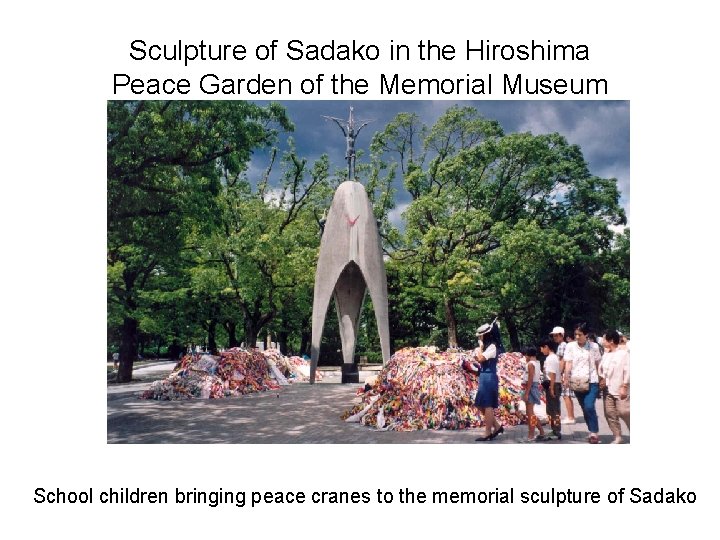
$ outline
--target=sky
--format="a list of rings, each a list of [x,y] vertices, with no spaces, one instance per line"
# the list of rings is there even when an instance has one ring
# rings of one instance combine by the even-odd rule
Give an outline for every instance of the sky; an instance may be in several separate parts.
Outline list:
[[[486,118],[497,120],[506,133],[527,132],[538,134],[557,132],[566,137],[569,143],[579,145],[588,164],[591,174],[605,178],[617,178],[621,196],[621,202],[630,223],[630,101],[414,101],[378,100],[374,101],[288,101],[282,102],[295,126],[294,138],[298,154],[312,161],[324,153],[329,155],[333,170],[345,166],[345,140],[336,123],[325,120],[322,116],[348,117],[349,107],[354,106],[355,121],[374,120],[359,133],[355,148],[368,151],[372,135],[383,128],[398,112],[415,112],[429,127],[453,104],[476,107]],[[389,216],[397,226],[402,212],[409,201],[409,196],[398,180],[397,206]],[[263,155],[258,155],[250,169],[264,170],[267,164]]]

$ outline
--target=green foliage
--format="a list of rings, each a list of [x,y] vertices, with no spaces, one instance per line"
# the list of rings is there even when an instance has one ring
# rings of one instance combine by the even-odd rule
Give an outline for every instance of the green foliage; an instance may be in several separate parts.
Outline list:
[[[413,115],[399,115],[372,143],[377,151],[401,164],[412,200],[405,213],[406,227],[401,246],[392,256],[413,269],[405,273],[417,300],[429,301],[436,306],[435,315],[444,317],[448,346],[456,345],[472,336],[472,325],[498,315],[506,322],[511,342],[517,347],[521,337],[518,322],[535,334],[541,324],[539,306],[557,302],[552,285],[573,264],[580,273],[588,273],[600,253],[609,250],[613,236],[608,226],[626,223],[615,181],[590,176],[580,149],[557,134],[535,135],[528,133],[504,134],[497,123],[483,118],[474,108],[451,107],[432,127],[422,126]],[[392,302],[409,303],[399,295]]]
[[[160,102],[111,102],[107,106],[107,138],[108,286],[109,320],[120,324],[120,329],[108,332],[119,340],[121,365],[118,377],[120,381],[129,381],[143,331],[179,338],[188,334],[177,328],[169,328],[156,320],[170,297],[149,292],[158,287],[161,292],[190,286],[187,277],[175,276],[175,270],[185,267],[186,240],[209,233],[217,227],[220,198],[225,184],[235,183],[243,172],[254,148],[268,145],[275,139],[276,129],[288,129],[292,127],[283,110],[275,105],[264,108],[245,102],[200,102],[182,101]]]
[[[107,262],[109,347],[122,353],[120,380],[130,380],[133,361],[144,347],[176,353],[189,344],[228,346],[263,339],[266,331],[295,352],[308,352],[314,276],[320,237],[318,223],[347,169],[333,169],[326,155],[311,164],[296,154],[292,139],[282,156],[273,145],[293,126],[279,105],[262,107],[246,102],[107,102],[108,231]],[[451,106],[433,126],[425,126],[416,114],[402,113],[374,135],[367,158],[358,153],[357,174],[362,178],[375,211],[386,251],[392,348],[423,345],[472,346],[476,326],[498,315],[512,347],[535,340],[554,325],[588,321],[599,331],[608,326],[629,330],[630,238],[626,224],[616,180],[591,176],[581,150],[558,134],[504,133],[497,122],[484,118],[475,108]],[[379,356],[376,321],[368,298],[361,320],[357,352],[373,361]],[[388,220],[396,205],[397,183],[402,181],[411,197],[399,229]],[[331,357],[339,347],[338,324],[331,308],[323,350]],[[249,178],[248,162],[255,148],[269,151],[267,171]]]

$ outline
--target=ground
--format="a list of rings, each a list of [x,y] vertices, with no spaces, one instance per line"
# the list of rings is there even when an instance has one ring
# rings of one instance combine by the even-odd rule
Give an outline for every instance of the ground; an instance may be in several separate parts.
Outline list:
[[[156,362],[134,370],[134,382],[126,384],[108,383],[107,402],[107,443],[468,443],[475,444],[475,438],[483,434],[483,429],[457,430],[429,430],[410,432],[383,432],[358,424],[345,423],[340,418],[341,413],[357,402],[356,392],[358,384],[338,384],[340,379],[339,371],[326,372],[325,380],[318,384],[295,383],[276,392],[263,392],[234,398],[167,402],[137,399],[137,394],[148,387],[152,381],[166,376],[174,366],[174,362]],[[576,425],[563,425],[563,439],[542,444],[586,443],[587,430],[582,418],[580,406],[575,402],[577,421]],[[504,433],[492,442],[479,444],[504,444],[521,442],[527,435],[527,426],[507,427]],[[602,401],[597,401],[597,408],[600,421],[600,438],[602,443],[611,443],[612,437],[602,412]],[[624,442],[629,442],[629,437],[624,435]]]

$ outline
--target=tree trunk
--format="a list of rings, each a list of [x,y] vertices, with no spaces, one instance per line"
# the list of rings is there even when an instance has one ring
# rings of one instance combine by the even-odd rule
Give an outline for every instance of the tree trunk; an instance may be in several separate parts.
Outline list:
[[[521,347],[518,333],[518,329],[514,317],[507,315],[504,318],[505,323],[509,334],[511,350],[519,351]]]
[[[254,322],[246,318],[244,325],[245,333],[245,339],[246,347],[255,349],[260,328],[257,328]]]
[[[283,355],[287,355],[287,345],[288,331],[277,332],[277,346],[280,351]]]
[[[175,361],[179,359],[182,355],[184,351],[184,347],[175,340],[169,347],[168,351],[168,355],[170,359]]]
[[[223,325],[227,333],[229,341],[229,348],[238,347],[239,345],[236,334],[236,323],[233,321],[224,321]]]
[[[125,317],[123,321],[121,342],[119,354],[119,368],[117,374],[117,382],[121,383],[130,382],[132,378],[133,366],[134,361],[137,357],[138,353],[138,337],[137,335],[138,321],[131,317]]]
[[[217,322],[215,319],[211,319],[208,325],[208,338],[207,336],[208,344],[208,351],[212,354],[217,354],[216,332]]]
[[[457,324],[454,307],[452,300],[445,296],[444,303],[445,315],[448,333],[448,348],[457,348]]]
[[[301,341],[299,355],[301,356],[305,355],[310,356],[310,350],[309,350],[311,343],[311,333],[306,331],[301,331]]]

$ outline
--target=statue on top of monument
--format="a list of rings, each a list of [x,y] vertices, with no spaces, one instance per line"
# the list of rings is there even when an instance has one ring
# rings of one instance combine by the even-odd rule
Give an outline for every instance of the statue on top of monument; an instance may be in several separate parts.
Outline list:
[[[339,118],[328,116],[322,116],[327,120],[332,120],[339,126],[346,139],[346,153],[345,158],[348,164],[348,180],[355,180],[355,141],[361,129],[373,121],[371,120],[362,121],[361,125],[356,128],[355,120],[353,114],[353,107],[351,106],[348,120],[344,120]]]

